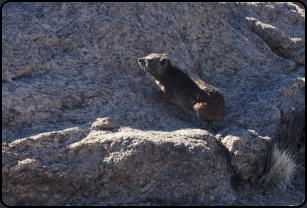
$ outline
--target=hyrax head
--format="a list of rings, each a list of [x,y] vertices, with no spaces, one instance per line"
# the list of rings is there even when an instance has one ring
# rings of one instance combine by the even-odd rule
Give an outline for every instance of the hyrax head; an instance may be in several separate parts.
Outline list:
[[[154,77],[157,77],[163,74],[166,70],[169,63],[169,55],[167,54],[161,54],[153,53],[145,57],[137,59],[140,66],[143,70],[147,72]]]

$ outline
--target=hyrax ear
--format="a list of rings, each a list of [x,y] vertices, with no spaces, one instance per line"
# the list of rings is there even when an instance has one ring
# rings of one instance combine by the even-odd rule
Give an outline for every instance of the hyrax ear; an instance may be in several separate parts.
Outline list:
[[[168,53],[164,53],[161,55],[166,56],[169,58],[169,54]]]
[[[160,63],[161,67],[164,67],[166,64],[166,62],[167,64],[169,59],[165,57],[164,57],[160,59]]]

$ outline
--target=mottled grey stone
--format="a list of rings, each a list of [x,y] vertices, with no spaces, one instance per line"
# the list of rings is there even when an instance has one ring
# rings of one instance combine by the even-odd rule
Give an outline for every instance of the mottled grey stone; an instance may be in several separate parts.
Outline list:
[[[237,184],[255,184],[264,173],[268,154],[273,142],[296,153],[302,144],[305,126],[305,10],[298,5],[290,3],[200,3],[150,2],[104,3],[68,3],[54,2],[32,3],[8,2],[2,9],[2,201],[8,205],[124,205],[134,204],[169,205],[231,205],[236,199]],[[203,125],[202,121],[169,101],[160,101],[150,96],[151,91],[159,89],[153,79],[138,66],[137,59],[152,53],[169,53],[173,65],[219,89],[223,93],[226,103],[226,116],[223,121],[214,123],[210,126]]]

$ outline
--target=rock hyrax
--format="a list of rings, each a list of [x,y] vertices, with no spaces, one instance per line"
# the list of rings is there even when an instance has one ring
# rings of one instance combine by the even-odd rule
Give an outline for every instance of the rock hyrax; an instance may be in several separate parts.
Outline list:
[[[154,53],[144,57],[138,59],[138,63],[142,69],[150,74],[161,89],[157,94],[161,98],[167,99],[172,101],[189,110],[193,111],[197,114],[199,118],[206,122],[210,123],[214,121],[219,121],[223,119],[225,115],[225,103],[224,98],[221,92],[217,89],[211,86],[200,80],[188,75],[178,68],[171,65],[168,54],[160,54]]]

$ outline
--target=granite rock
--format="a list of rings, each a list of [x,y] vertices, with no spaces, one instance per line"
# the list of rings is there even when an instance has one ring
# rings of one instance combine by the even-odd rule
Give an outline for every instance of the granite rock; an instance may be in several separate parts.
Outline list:
[[[8,205],[120,205],[141,203],[155,205],[229,205],[235,201],[238,184],[255,184],[265,172],[267,157],[274,142],[295,153],[302,147],[305,128],[305,10],[298,5],[290,3],[158,3],[98,3],[64,3],[58,2],[31,3],[9,2],[2,9],[2,201]],[[219,89],[223,93],[226,103],[226,116],[224,120],[207,126],[198,118],[171,102],[157,100],[149,94],[158,88],[153,79],[138,66],[137,59],[152,53],[169,53],[173,65]]]

